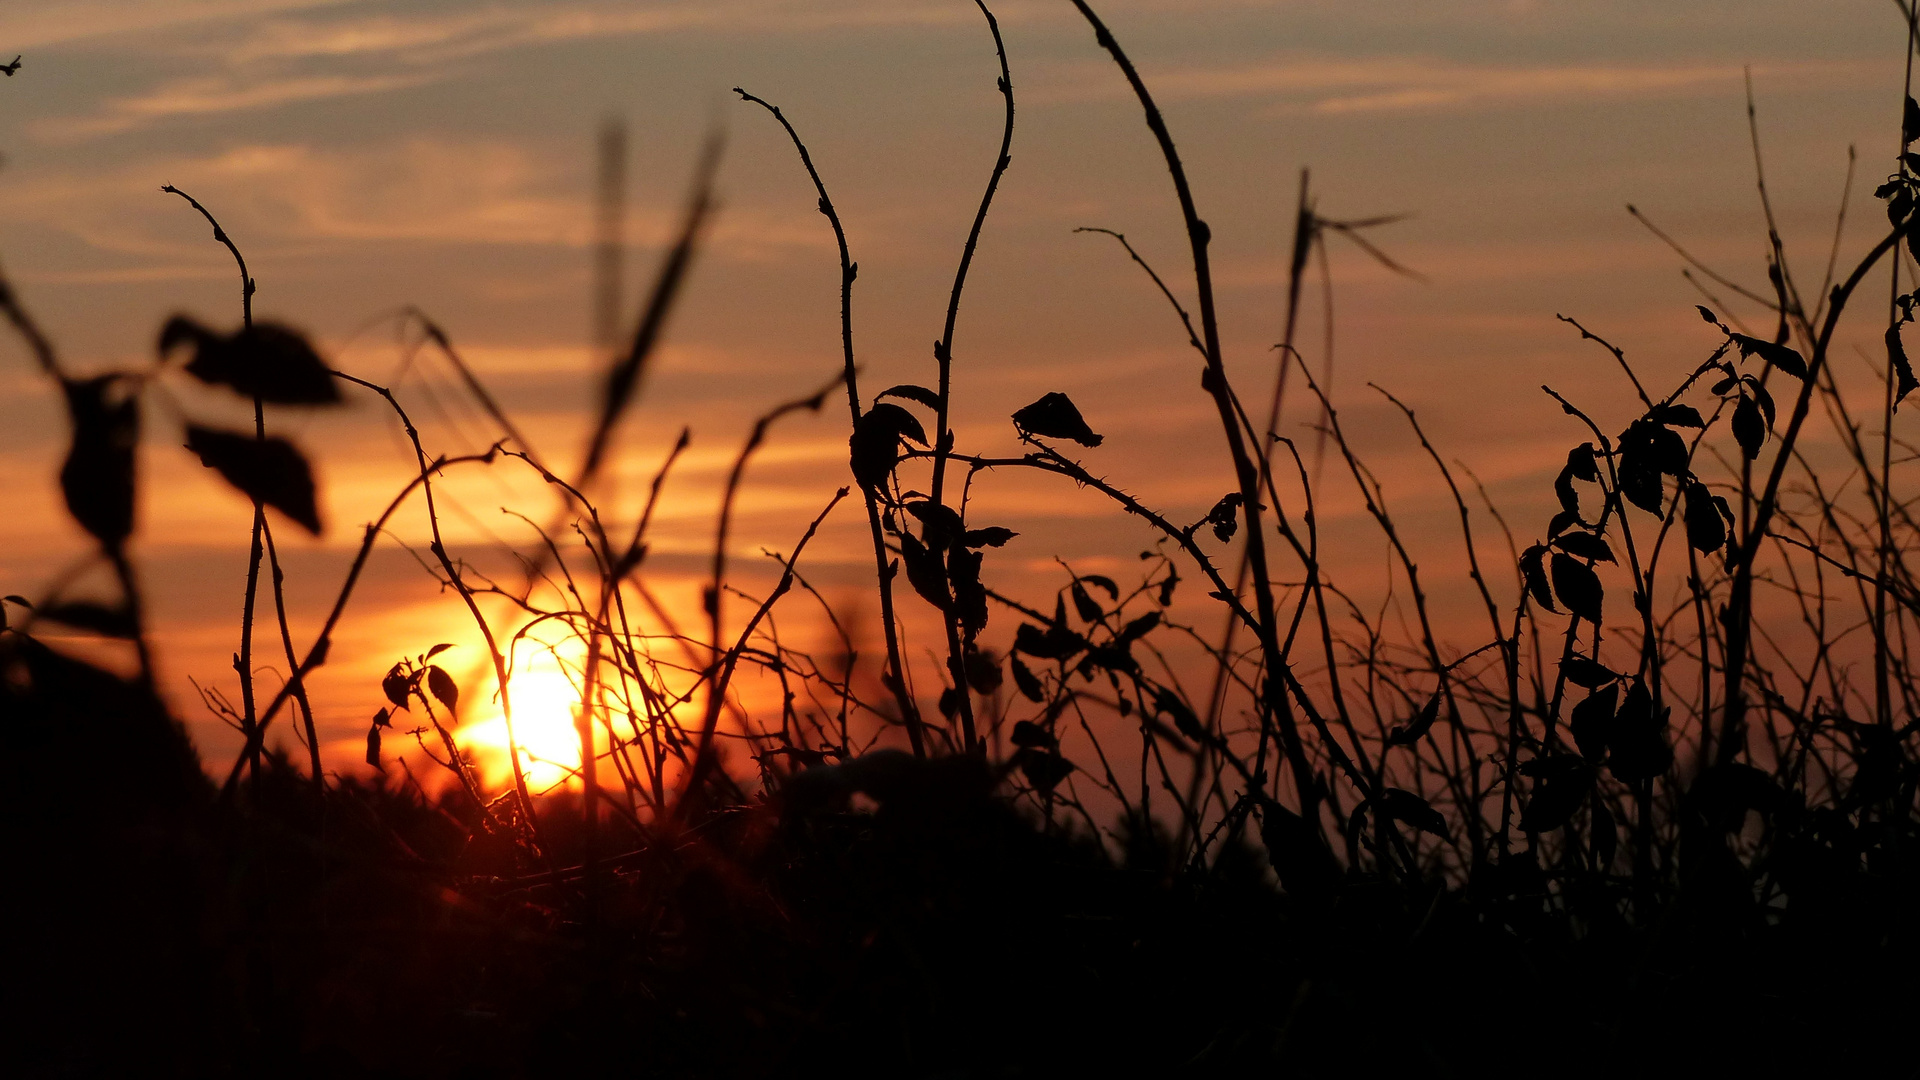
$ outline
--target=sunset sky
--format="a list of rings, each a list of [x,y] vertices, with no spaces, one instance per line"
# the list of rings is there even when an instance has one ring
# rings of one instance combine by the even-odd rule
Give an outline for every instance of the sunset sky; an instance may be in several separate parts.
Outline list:
[[[610,516],[626,522],[682,424],[695,439],[665,501],[652,567],[662,592],[689,613],[721,480],[755,415],[818,388],[840,368],[833,240],[790,145],[769,116],[729,94],[737,84],[780,106],[808,141],[861,263],[854,308],[865,395],[897,382],[928,382],[954,264],[1001,133],[992,38],[968,0],[587,0],[387,3],[284,0],[50,0],[0,9],[0,59],[25,58],[0,90],[0,264],[75,368],[145,365],[169,314],[238,324],[237,273],[201,219],[160,186],[185,188],[221,218],[259,280],[256,313],[307,329],[339,368],[398,387],[432,452],[472,452],[495,437],[434,360],[408,358],[395,311],[416,304],[448,330],[539,448],[557,463],[577,460],[593,390],[590,292],[595,130],[617,114],[630,132],[629,297],[646,288],[708,130],[725,132],[719,213],[603,497]],[[1632,397],[1608,357],[1553,317],[1570,314],[1625,348],[1650,386],[1668,387],[1718,344],[1675,257],[1625,213],[1629,201],[1737,281],[1764,288],[1764,235],[1745,120],[1743,69],[1751,69],[1768,178],[1791,267],[1811,290],[1825,265],[1852,145],[1860,154],[1842,260],[1869,247],[1885,219],[1869,196],[1897,152],[1904,27],[1887,0],[1436,0],[1418,5],[1367,0],[1108,0],[1100,10],[1161,101],[1212,229],[1228,369],[1250,402],[1270,393],[1298,173],[1308,167],[1325,216],[1413,215],[1368,235],[1421,279],[1396,276],[1334,241],[1335,405],[1437,574],[1460,563],[1443,494],[1398,413],[1366,385],[1375,381],[1415,407],[1442,452],[1473,467],[1520,532],[1539,530],[1551,476],[1580,435],[1539,385],[1590,404],[1603,426],[1625,424]],[[955,339],[955,426],[961,450],[1015,451],[1009,413],[1050,390],[1069,393],[1107,444],[1082,456],[1091,469],[1185,521],[1233,487],[1215,419],[1177,322],[1117,245],[1074,227],[1122,230],[1186,299],[1192,277],[1169,183],[1128,89],[1067,0],[999,2],[1019,112],[1010,169],[985,230]],[[230,690],[249,509],[177,447],[180,410],[242,422],[246,411],[170,377],[150,403],[138,559],[149,584],[164,685],[216,761],[235,740],[203,715],[187,679]],[[363,394],[338,415],[277,414],[272,426],[307,447],[323,485],[327,535],[316,541],[277,521],[303,646],[361,530],[414,470],[397,426]],[[0,344],[0,593],[39,594],[88,544],[62,510],[54,478],[66,434],[56,395],[13,337]],[[386,665],[441,640],[466,643],[463,676],[479,658],[458,608],[401,548],[385,547],[316,686],[331,761],[351,768]],[[1089,496],[1013,477],[980,480],[974,519],[1023,534],[987,562],[990,579],[1041,598],[1058,583],[1057,554],[1081,569],[1133,574],[1146,534]],[[845,404],[783,421],[750,475],[733,547],[745,588],[766,587],[764,548],[785,552],[846,477]],[[476,553],[531,538],[500,506],[551,514],[538,483],[504,471],[455,485],[446,528]],[[858,509],[839,509],[807,563],[828,591],[871,583]],[[1330,467],[1322,511],[1342,565],[1370,573],[1385,552],[1359,525],[1359,502]],[[1878,400],[1860,352],[1879,338],[1867,319],[1833,353],[1844,377]],[[1324,358],[1317,296],[1301,343],[1316,366]],[[1310,445],[1313,412],[1296,401],[1284,428]],[[416,513],[395,531],[416,546],[425,529]]]

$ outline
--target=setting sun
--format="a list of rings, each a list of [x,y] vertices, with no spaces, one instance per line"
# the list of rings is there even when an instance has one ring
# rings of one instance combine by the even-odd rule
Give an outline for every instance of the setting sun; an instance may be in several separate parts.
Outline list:
[[[540,656],[511,677],[514,732],[528,785],[535,793],[563,783],[575,783],[571,776],[579,767],[580,757],[575,722],[581,695],[571,676],[550,656]],[[500,788],[511,783],[506,724],[496,701],[488,700],[487,710],[480,718],[461,727],[456,735],[462,746],[473,754],[489,787]]]

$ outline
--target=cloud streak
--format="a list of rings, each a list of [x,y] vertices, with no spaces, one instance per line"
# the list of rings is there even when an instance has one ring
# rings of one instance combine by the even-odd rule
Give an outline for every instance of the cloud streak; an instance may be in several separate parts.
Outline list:
[[[1428,57],[1390,56],[1366,58],[1281,57],[1238,66],[1168,67],[1142,72],[1160,100],[1269,99],[1278,110],[1329,115],[1475,108],[1508,104],[1693,93],[1712,88],[1738,87],[1745,69],[1739,64],[1701,62],[1652,65],[1496,65],[1463,63]],[[1127,96],[1127,88],[1100,64],[1075,62],[1039,71],[1025,97],[1029,104],[1064,104],[1114,100]],[[1794,62],[1755,64],[1755,75],[1808,78],[1858,75],[1862,66],[1852,62]]]

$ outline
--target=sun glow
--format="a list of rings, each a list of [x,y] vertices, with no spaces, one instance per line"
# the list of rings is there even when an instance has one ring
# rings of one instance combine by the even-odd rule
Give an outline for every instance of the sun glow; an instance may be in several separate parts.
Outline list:
[[[550,655],[536,659],[510,678],[514,736],[528,786],[535,794],[557,785],[575,786],[580,759],[580,749],[575,724],[581,693],[570,673],[562,670]],[[512,784],[506,723],[497,702],[489,702],[489,713],[461,727],[456,735],[463,749],[468,750],[480,766],[486,785],[496,789]]]

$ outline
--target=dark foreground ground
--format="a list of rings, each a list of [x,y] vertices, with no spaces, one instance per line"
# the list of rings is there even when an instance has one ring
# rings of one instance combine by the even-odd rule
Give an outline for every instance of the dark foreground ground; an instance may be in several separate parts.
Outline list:
[[[1549,905],[1535,873],[1482,869],[1467,888],[1351,877],[1319,896],[1286,896],[1272,883],[1256,838],[1233,843],[1206,873],[1172,867],[1163,845],[1137,831],[1118,861],[1085,841],[1047,834],[994,793],[991,773],[964,760],[933,761],[871,786],[877,813],[848,813],[830,801],[724,808],[595,872],[528,881],[508,843],[474,833],[474,815],[390,788],[339,783],[321,800],[304,777],[278,763],[232,807],[221,805],[178,727],[137,691],[13,637],[5,661],[14,676],[0,693],[9,884],[6,1070],[12,1076],[843,1076],[847,1077],[1318,1076],[1916,1076],[1915,895],[1910,829],[1862,856],[1830,849],[1781,911],[1763,912],[1732,870],[1702,871],[1640,926],[1624,922],[1630,883],[1563,879]],[[542,822],[559,849],[579,833],[556,803]]]

